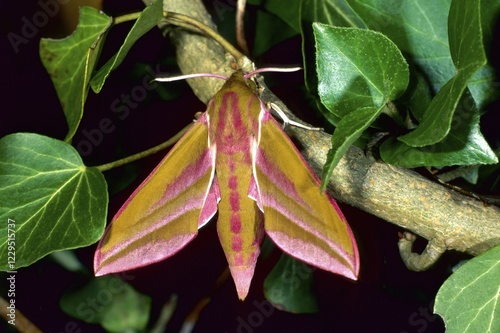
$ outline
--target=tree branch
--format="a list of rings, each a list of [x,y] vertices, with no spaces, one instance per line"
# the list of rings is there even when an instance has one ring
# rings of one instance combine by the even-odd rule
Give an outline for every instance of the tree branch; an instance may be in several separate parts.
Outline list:
[[[365,156],[363,151],[355,147],[351,147],[336,167],[330,179],[328,188],[336,199],[358,208],[388,221],[429,240],[429,248],[419,257],[411,251],[413,237],[402,237],[400,247],[402,256],[409,268],[416,270],[427,266],[446,250],[456,250],[477,255],[500,243],[500,208],[493,206],[487,206],[479,201],[456,192],[424,178],[413,171],[389,165]],[[180,28],[162,25],[162,29],[173,41],[176,46],[179,65],[184,73],[207,72],[222,74],[228,76],[232,72],[223,50],[218,44],[202,35]],[[301,144],[301,151],[315,172],[320,175],[330,144],[331,135],[321,132],[308,131],[297,128],[290,128],[289,133]],[[164,10],[179,12],[194,17],[215,29],[213,22],[200,1],[164,0]],[[220,80],[204,79],[194,79],[189,81],[196,95],[205,103],[212,97],[222,84]],[[265,102],[276,97],[267,89],[262,98]]]

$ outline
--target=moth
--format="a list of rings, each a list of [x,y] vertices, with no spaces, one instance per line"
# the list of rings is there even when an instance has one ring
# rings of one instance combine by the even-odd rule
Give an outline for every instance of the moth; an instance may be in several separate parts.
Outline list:
[[[195,238],[198,232],[218,212],[217,229],[219,240],[225,254],[238,296],[242,301],[247,296],[265,233],[280,248],[289,255],[319,268],[356,280],[359,269],[359,256],[354,236],[336,202],[326,193],[320,190],[319,180],[248,82],[251,75],[238,70],[225,83],[208,104],[207,109],[128,199],[114,217],[99,244],[95,254],[94,267],[96,276],[132,269],[158,262],[173,255]]]

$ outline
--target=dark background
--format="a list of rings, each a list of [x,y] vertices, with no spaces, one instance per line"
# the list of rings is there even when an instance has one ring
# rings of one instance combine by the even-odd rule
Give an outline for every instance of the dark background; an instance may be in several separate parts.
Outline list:
[[[377,332],[418,333],[445,332],[441,318],[432,315],[432,302],[439,287],[451,273],[451,268],[466,255],[447,252],[436,266],[427,272],[419,273],[408,271],[399,257],[397,244],[400,228],[351,207],[340,204],[358,240],[361,260],[360,281],[354,282],[316,269],[314,286],[321,310],[318,314],[296,315],[274,309],[270,314],[260,307],[263,301],[262,283],[280,255],[276,249],[267,260],[259,262],[248,297],[244,302],[238,300],[232,280],[228,280],[212,294],[212,300],[202,312],[194,332],[354,332]],[[154,67],[158,64],[166,72],[178,72],[167,59],[173,59],[173,49],[157,30],[153,30],[137,43],[118,70],[114,71],[99,95],[89,94],[84,117],[73,144],[86,139],[82,131],[96,129],[103,118],[110,118],[117,129],[104,135],[101,143],[93,148],[91,153],[83,157],[87,166],[99,165],[146,149],[165,141],[193,119],[194,113],[205,109],[183,82],[166,84],[176,97],[173,101],[164,101],[157,90],[151,91],[125,119],[111,109],[113,101],[140,85],[147,65]],[[63,139],[67,131],[65,119],[53,86],[39,59],[38,46],[41,37],[60,37],[65,34],[58,17],[52,18],[15,52],[6,36],[10,31],[21,35],[24,16],[29,20],[42,8],[35,1],[4,1],[0,22],[1,29],[0,50],[1,86],[0,137],[14,132],[32,132]],[[210,292],[217,278],[227,265],[215,232],[215,220],[200,231],[199,236],[177,255],[160,263],[129,272],[130,282],[137,290],[153,297],[152,322],[156,320],[161,307],[173,293],[178,294],[178,305],[167,332],[178,332],[186,316],[203,296]],[[16,303],[19,309],[44,332],[102,332],[101,328],[69,317],[60,310],[59,300],[64,292],[80,281],[72,274],[46,258],[18,271],[16,283]],[[106,173],[111,192],[109,214],[110,219],[132,191],[165,154],[159,153],[126,167]],[[292,109],[309,121],[319,123],[303,96],[302,73],[286,74],[270,74],[275,85],[273,89]],[[268,64],[285,66],[301,64],[300,39],[296,37],[280,44],[255,61],[259,67]],[[116,51],[131,25],[127,23],[111,29],[101,58],[107,59]],[[111,16],[142,8],[141,1],[111,4],[105,1],[104,9]],[[77,257],[91,270],[95,245],[76,250]],[[12,331],[12,326],[1,323],[0,331]],[[0,290],[5,297],[6,280]],[[124,190],[120,190],[126,183],[132,184]],[[231,6],[232,1],[222,1]]]

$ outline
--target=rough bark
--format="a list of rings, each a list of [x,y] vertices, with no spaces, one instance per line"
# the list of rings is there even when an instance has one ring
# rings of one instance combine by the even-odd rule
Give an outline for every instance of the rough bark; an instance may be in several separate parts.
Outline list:
[[[405,234],[399,245],[403,259],[409,268],[417,270],[426,268],[446,250],[456,250],[477,255],[500,243],[500,208],[493,206],[488,206],[477,200],[459,193],[429,180],[410,170],[389,165],[366,156],[363,151],[355,147],[351,147],[335,169],[330,179],[328,188],[336,199],[370,213],[429,240],[428,247],[421,256],[411,252],[411,248],[414,238]],[[209,72],[229,75],[232,71],[223,50],[218,44],[202,35],[184,29],[162,26],[163,30],[173,41],[177,49],[177,58],[182,71],[186,73],[201,72]],[[315,171],[320,174],[329,148],[331,135],[323,132],[308,131],[297,128],[289,128],[289,132],[300,143],[302,153]],[[164,9],[190,15],[215,28],[201,1],[164,0]],[[197,96],[206,103],[221,86],[220,80],[209,79],[204,81],[197,79],[189,82]],[[264,95],[262,99],[276,98],[271,95]]]

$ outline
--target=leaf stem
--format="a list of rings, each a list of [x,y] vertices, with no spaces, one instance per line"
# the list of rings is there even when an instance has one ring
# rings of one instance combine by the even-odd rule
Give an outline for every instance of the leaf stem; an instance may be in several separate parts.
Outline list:
[[[143,12],[135,12],[133,13],[127,14],[113,18],[113,24],[115,25],[123,23],[129,21],[135,20],[139,18],[142,13]]]
[[[387,115],[400,126],[404,128],[408,127],[404,119],[401,115],[393,101],[388,101],[385,105],[382,111],[384,113]]]
[[[187,131],[193,124],[189,124],[176,134],[172,137],[166,141],[156,146],[141,152],[112,162],[97,166],[95,168],[102,172],[112,169],[137,160],[153,154],[170,146],[177,142]]]

